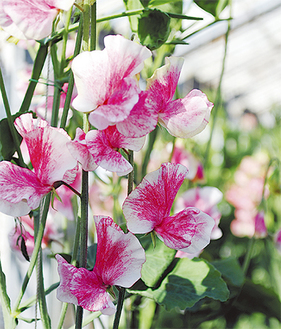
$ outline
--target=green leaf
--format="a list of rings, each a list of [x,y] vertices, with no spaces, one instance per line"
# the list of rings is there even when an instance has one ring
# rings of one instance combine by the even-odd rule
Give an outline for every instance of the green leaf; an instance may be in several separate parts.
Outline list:
[[[155,249],[151,243],[149,244],[150,237],[148,236],[140,240],[146,252],[146,261],[142,268],[142,279],[145,284],[150,287],[154,287],[161,277],[163,273],[171,263],[174,259],[176,251],[167,247],[163,242],[158,239],[156,240],[156,244]]]
[[[153,299],[162,306],[163,304],[168,311],[176,307],[183,309],[190,308],[197,302],[203,298],[207,297],[222,301],[226,301],[229,296],[229,291],[226,284],[221,277],[221,275],[213,266],[203,259],[193,258],[195,259],[180,259],[175,267],[166,277],[162,282],[159,288],[154,290],[150,289],[150,288],[145,291],[130,290],[130,292],[138,294]]]
[[[250,314],[254,312],[260,312],[264,314],[269,317],[274,317],[281,321],[281,304],[279,299],[276,293],[270,289],[266,288],[263,286],[254,283],[247,279],[240,294],[234,305],[237,308],[245,313]]]
[[[222,11],[226,6],[228,4],[228,0],[218,0],[214,1],[206,0],[194,0],[195,3],[201,8],[207,12],[211,14],[216,17],[220,17],[219,16]]]
[[[244,283],[244,275],[242,270],[236,258],[232,257],[229,257],[229,258],[217,261],[212,262],[212,265],[221,273],[223,277],[227,279],[234,285],[239,287],[240,286]]]
[[[170,17],[165,13],[157,9],[152,10],[147,8],[143,13],[139,19],[138,24],[138,35],[140,39],[141,44],[147,47],[151,50],[154,50],[160,47],[164,43],[165,43],[169,36],[170,30]]]
[[[13,158],[12,157],[16,150],[16,148],[9,126],[7,118],[5,118],[0,121],[0,161],[7,160],[5,161],[9,161]],[[16,132],[20,141],[22,140],[22,137]],[[14,119],[19,115],[14,115],[13,118]]]

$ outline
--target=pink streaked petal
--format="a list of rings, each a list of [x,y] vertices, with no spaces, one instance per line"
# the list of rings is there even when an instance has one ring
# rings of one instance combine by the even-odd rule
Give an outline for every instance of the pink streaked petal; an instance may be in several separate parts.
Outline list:
[[[100,51],[84,52],[75,57],[72,63],[72,70],[74,74],[75,82],[78,92],[78,96],[74,100],[72,104],[75,109],[82,112],[89,112],[93,110],[98,106],[104,103],[106,99],[110,96],[110,91],[108,90],[108,86],[110,82],[108,75],[108,56],[106,50]]]
[[[147,48],[134,42],[127,39],[120,35],[109,35],[104,38],[104,43],[108,53],[111,78],[116,81],[112,83],[118,83],[118,79],[123,78],[134,75],[138,73],[142,70],[144,66],[143,62],[152,55],[151,51]],[[119,64],[122,63],[122,65]]]
[[[188,172],[187,168],[179,164],[163,163],[159,169],[146,175],[140,184],[130,194],[126,199],[122,207],[125,219],[126,219],[129,230],[134,233],[147,233],[153,230],[155,226],[159,225],[165,217],[169,216],[173,201]]]
[[[15,204],[15,212],[18,216],[25,215],[32,209],[36,209],[39,205],[41,198],[51,190],[51,186],[41,184],[41,183],[36,176],[35,173],[28,169],[17,166],[11,163],[3,160],[0,164],[0,199],[6,201],[10,203]],[[4,213],[6,207],[9,207],[9,204],[5,203],[2,204],[3,208]],[[17,213],[23,211],[25,213]],[[28,207],[27,206],[23,203],[27,203]],[[8,209],[6,208],[6,212]]]
[[[32,114],[28,113],[22,115],[15,120],[15,125],[18,131],[25,140],[28,148],[32,165],[38,178],[42,184],[52,185],[54,182],[62,180],[67,170],[70,170],[76,167],[77,162],[68,150],[66,145],[71,139],[63,129],[60,129],[49,126],[46,121],[39,119],[32,119]]]
[[[119,132],[126,136],[135,138],[145,136],[150,132],[155,129],[158,121],[158,102],[152,98],[148,97],[149,93],[146,91],[139,94],[139,100],[137,104],[133,108],[128,117],[124,121],[116,123],[116,126]]]
[[[198,90],[192,90],[187,96],[182,99],[178,99],[173,101],[169,103],[165,109],[159,114],[159,120],[160,124],[164,126],[168,130],[170,134],[176,137],[184,138],[188,138],[192,137],[202,131],[205,127],[209,121],[210,114],[213,104],[209,102],[205,94]]]
[[[115,172],[120,176],[125,175],[132,171],[133,168],[130,164],[117,150],[119,147],[113,143],[116,141],[110,133],[106,130],[102,131],[92,130],[86,134],[86,141],[88,149],[96,163],[103,168],[110,171]],[[110,130],[117,128],[111,127],[106,128]],[[117,130],[115,131],[119,134]]]
[[[73,279],[73,275],[79,270],[77,268],[67,262],[63,257],[58,254],[55,256],[58,263],[58,271],[60,278],[60,284],[57,290],[57,297],[60,301],[70,303],[77,305],[78,305],[78,301],[74,294],[71,292],[70,287],[71,280]]]
[[[79,168],[78,162],[77,164],[73,169],[67,170],[63,176],[62,181],[68,184],[69,184],[73,183],[77,175]]]
[[[3,7],[5,12],[28,39],[33,39],[38,40],[46,37],[51,34],[52,30],[52,24],[54,20],[58,13],[58,9],[54,7],[49,4],[50,1],[40,1],[40,2],[33,0],[25,1],[27,0],[11,0],[7,1],[3,0]]]
[[[70,290],[72,294],[76,297],[78,301],[78,305],[88,310],[93,312],[106,310],[110,312],[110,314],[114,314],[115,310],[115,307],[112,302],[109,295],[105,290],[109,287],[104,284],[96,274],[95,270],[91,271],[84,268],[79,268],[75,273],[72,280],[70,284]]]
[[[0,200],[0,212],[1,212],[7,215],[15,217],[20,217],[20,216],[28,214],[31,210],[31,207],[27,204],[26,200],[18,202],[19,203],[14,203],[1,199]]]
[[[107,128],[111,123],[110,121],[106,119],[103,115],[101,115],[96,111],[94,111],[89,114],[88,118],[91,125],[99,130],[103,130]]]
[[[120,84],[119,88],[112,93],[104,105],[100,105],[94,112],[96,112],[96,115],[102,116],[112,124],[122,121],[127,118],[131,111],[133,107],[137,102],[139,98],[138,94],[140,91],[136,85],[136,81],[132,78],[126,78]],[[95,124],[95,122],[92,123]]]
[[[177,85],[180,74],[181,69],[184,61],[183,58],[173,57],[165,58],[165,65],[155,71],[152,77],[147,80],[147,88],[154,97],[159,100],[160,104],[161,104],[159,110],[166,106],[167,103],[171,101],[174,95]]]
[[[16,25],[12,20],[4,11],[3,7],[2,0],[0,2],[0,25],[3,29],[5,31],[11,35],[19,39],[26,39],[25,35],[22,32]]]
[[[76,128],[76,135],[74,140],[66,144],[70,152],[75,159],[80,163],[81,163],[83,170],[88,171],[94,171],[98,166],[95,162],[92,155],[89,152],[87,147],[85,138],[86,136],[85,132],[80,128]]]
[[[110,217],[94,216],[97,232],[98,243],[96,259],[94,270],[102,279],[103,283],[110,286],[115,285],[130,288],[141,276],[141,270],[142,266],[145,261],[145,253],[137,238],[131,232],[125,234],[117,224],[116,225]]]
[[[189,207],[185,209],[179,213],[164,219],[161,224],[155,227],[155,231],[161,238],[168,247],[190,253],[194,253],[204,248],[210,242],[210,238],[211,232],[214,226],[214,220],[209,216],[198,209]]]

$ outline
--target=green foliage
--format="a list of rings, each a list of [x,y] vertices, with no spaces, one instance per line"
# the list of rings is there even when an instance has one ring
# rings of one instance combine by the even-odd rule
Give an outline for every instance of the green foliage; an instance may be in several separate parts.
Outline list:
[[[214,1],[206,0],[194,0],[195,3],[204,10],[216,17],[218,18],[223,9],[225,8],[228,3],[228,0],[218,0]]]
[[[16,146],[10,130],[7,118],[5,118],[0,121],[0,161],[7,160],[5,161],[10,161],[16,151]],[[18,140],[21,141],[22,137],[16,132],[18,136]],[[18,115],[14,116],[12,116],[14,120]]]
[[[226,259],[215,261],[212,262],[212,265],[221,273],[224,278],[230,281],[230,283],[238,287],[242,285],[244,281],[244,275],[242,270],[236,258],[232,257]]]
[[[159,48],[161,45],[167,41],[170,31],[170,17],[165,13],[157,9],[152,10],[147,8],[143,13],[139,19],[138,26],[138,35],[140,39],[140,43],[152,50]]]
[[[170,310],[177,307],[183,310],[188,307],[192,307],[197,302],[205,297],[209,297],[216,300],[225,301],[229,298],[229,291],[226,284],[221,277],[221,275],[211,264],[204,260],[195,258],[191,260],[187,259],[180,259],[174,268],[165,278],[157,289],[150,289],[139,291],[135,290],[131,290],[132,293],[136,293],[146,297],[154,299],[159,304],[165,306],[166,310]]]
[[[142,279],[148,287],[154,287],[170,264],[173,261],[176,251],[167,247],[164,243],[157,239],[155,249],[150,241],[150,236],[145,237],[140,240],[142,244],[145,249],[146,255],[146,261],[142,268]]]

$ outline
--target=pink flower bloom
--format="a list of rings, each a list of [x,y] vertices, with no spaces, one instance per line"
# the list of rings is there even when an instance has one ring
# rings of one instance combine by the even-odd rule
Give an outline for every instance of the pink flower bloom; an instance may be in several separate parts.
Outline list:
[[[108,36],[104,38],[105,49],[101,51],[84,52],[80,54],[73,60],[72,67],[78,92],[78,96],[73,100],[73,105],[76,110],[83,112],[90,112],[89,119],[90,123],[98,129],[104,129],[111,125],[126,119],[130,113],[133,107],[138,101],[140,91],[134,78],[134,75],[140,72],[143,67],[143,61],[152,55],[147,48],[130,41],[119,35],[114,36]]]
[[[51,34],[52,30],[52,24],[55,18],[58,14],[60,10],[69,10],[73,4],[75,0],[28,0],[30,1],[22,0],[0,0],[0,26],[10,34],[20,39],[32,39],[39,40]]]
[[[188,138],[192,137],[200,132],[204,129],[208,122],[213,104],[209,102],[205,94],[198,90],[193,90],[186,96],[182,99],[172,100],[175,92],[183,62],[182,58],[171,57],[166,59],[166,64],[155,71],[152,77],[147,81],[147,90],[140,95],[140,99],[131,112],[129,117],[122,122],[117,124],[117,128],[121,133],[131,137],[139,137],[145,135],[155,128],[157,121],[167,129],[172,136],[183,138]]]
[[[187,252],[194,253],[203,248],[210,242],[210,235],[214,225],[214,220],[209,216],[198,209],[193,207],[188,207],[172,216],[170,216],[171,208],[176,195],[186,176],[188,171],[184,166],[177,164],[165,163],[157,170],[146,175],[141,183],[130,194],[126,199],[123,205],[123,211],[129,230],[134,233],[148,233],[154,230],[167,246],[173,249],[181,250]]]
[[[258,212],[257,209],[262,199],[264,180],[268,158],[261,153],[252,157],[248,156],[243,158],[235,175],[235,183],[230,187],[226,193],[226,200],[236,208],[234,214],[235,218],[231,223],[231,230],[234,235],[242,237],[243,236],[247,236],[252,237],[255,233],[255,218]],[[268,188],[266,186],[264,197],[267,198],[269,194]]]
[[[264,211],[259,211],[255,217],[255,236],[259,238],[263,238],[267,236],[267,229],[265,224],[264,215]]]
[[[7,214],[15,217],[25,215],[29,213],[31,209],[36,209],[39,205],[41,198],[53,189],[54,183],[61,181],[71,184],[75,178],[77,170],[77,162],[68,151],[66,145],[70,138],[64,130],[48,126],[46,121],[38,119],[32,119],[32,114],[28,113],[22,115],[15,120],[15,125],[18,131],[24,139],[28,148],[31,161],[34,171],[13,164],[7,161],[0,162],[0,211]]]
[[[18,219],[21,221],[21,226],[17,225],[15,229],[13,229],[9,236],[10,244],[12,249],[16,251],[21,251],[19,237],[21,234],[25,241],[26,249],[28,255],[31,256],[34,248],[34,219],[27,216],[23,216]],[[48,247],[52,241],[56,240],[59,236],[53,222],[52,223],[48,217],[46,224],[42,241],[42,248],[44,249]]]
[[[195,207],[207,214],[214,219],[215,225],[212,231],[211,235],[211,239],[217,239],[221,237],[222,233],[218,226],[220,221],[221,215],[216,205],[222,200],[223,195],[221,191],[214,187],[206,186],[204,187],[199,187],[193,188],[188,190],[179,197],[176,203],[175,210],[180,211],[187,207]]]
[[[145,261],[145,253],[138,240],[133,234],[129,233],[125,234],[118,225],[114,223],[110,217],[95,216],[98,243],[97,250],[95,268],[91,271],[84,268],[77,268],[67,263],[60,255],[55,255],[58,262],[58,269],[60,277],[60,285],[57,291],[57,298],[62,301],[79,305],[90,311],[100,311],[105,314],[111,315],[115,312],[115,308],[107,291],[114,285],[129,288],[141,277],[141,270],[142,266]]]
[[[81,163],[84,170],[95,170],[98,165],[105,169],[116,173],[120,176],[125,175],[132,171],[133,169],[132,165],[117,151],[122,148],[137,151],[139,151],[143,146],[145,141],[145,137],[141,138],[128,138],[119,133],[115,126],[110,126],[104,130],[92,130],[85,134],[81,129],[77,128],[75,140],[68,145],[69,148],[74,157]]]
[[[171,161],[173,163],[179,163],[183,165],[189,169],[189,171],[186,178],[192,180],[190,181],[196,182],[200,181],[200,182],[204,181],[204,169],[202,164],[193,154],[186,151],[185,149],[181,148],[175,146],[173,153],[173,155]]]

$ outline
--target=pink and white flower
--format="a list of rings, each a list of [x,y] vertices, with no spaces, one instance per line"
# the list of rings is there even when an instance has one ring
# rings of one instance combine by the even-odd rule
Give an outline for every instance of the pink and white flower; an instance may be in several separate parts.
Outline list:
[[[264,211],[259,211],[255,217],[255,236],[258,238],[263,238],[267,236],[267,229],[265,223],[265,216]]]
[[[222,236],[222,232],[218,226],[220,221],[221,215],[216,205],[221,201],[223,196],[222,192],[218,189],[214,187],[208,186],[203,187],[198,187],[190,189],[185,192],[177,199],[175,207],[175,211],[180,211],[187,207],[195,207],[207,214],[214,219],[215,225],[212,231],[211,235],[211,239],[217,239]]]
[[[70,184],[74,181],[77,171],[77,162],[67,149],[66,145],[71,139],[64,130],[49,126],[46,121],[39,119],[33,119],[31,113],[21,115],[15,121],[16,128],[25,141],[29,152],[31,162],[34,169],[33,171],[18,166],[10,162],[6,161],[0,162],[0,211],[6,214],[17,217],[25,215],[29,213],[31,209],[36,209],[39,205],[41,198],[52,190],[55,182],[63,181]]]
[[[31,256],[34,248],[34,219],[28,216],[23,216],[19,218],[20,222],[21,222],[19,226],[17,223],[17,225],[10,234],[9,237],[10,244],[12,249],[16,251],[21,251],[19,239],[20,235],[24,239],[28,256]],[[49,217],[46,222],[44,233],[42,240],[42,249],[49,247],[52,241],[56,241],[60,237],[54,224]]]
[[[145,141],[145,137],[139,138],[129,138],[122,135],[116,128],[116,126],[110,126],[103,130],[91,130],[86,134],[79,128],[77,128],[75,140],[67,146],[75,158],[81,163],[84,170],[95,170],[98,165],[105,169],[116,173],[120,176],[125,175],[132,171],[133,169],[132,165],[120,154],[119,149],[127,149],[135,151],[139,151],[143,146]]]
[[[135,105],[127,119],[117,124],[117,129],[124,135],[132,137],[141,137],[153,130],[156,126],[158,122],[168,130],[171,135],[182,138],[190,138],[202,131],[208,123],[213,104],[209,102],[205,94],[198,90],[193,90],[182,99],[173,100],[183,62],[183,58],[171,57],[166,59],[166,64],[155,71],[153,75],[147,82],[147,87],[146,91],[140,94],[139,102]]]
[[[41,1],[33,0],[0,0],[0,26],[6,31],[12,35],[20,39],[32,39],[39,40],[50,35],[52,31],[52,26],[53,22],[60,10],[69,10],[73,4],[75,0],[39,0]]]
[[[73,100],[73,107],[77,110],[83,112],[90,112],[89,119],[90,123],[98,129],[104,129],[111,125],[126,119],[130,113],[133,107],[138,101],[140,92],[134,75],[140,72],[143,67],[143,61],[151,56],[151,52],[145,47],[126,39],[119,35],[113,36],[112,35],[104,38],[105,49],[101,51],[97,50],[90,52],[84,52],[75,57],[72,64],[72,68],[78,92],[78,96]]]
[[[174,215],[170,216],[170,213],[174,199],[188,172],[187,168],[179,164],[165,163],[157,170],[146,175],[143,180],[129,195],[125,200],[123,207],[123,211],[129,231],[135,233],[148,233],[154,231],[158,236],[169,248],[180,250],[187,252],[194,253],[203,248],[209,243],[211,232],[214,226],[214,220],[209,216],[198,209],[193,207],[188,207],[179,212]]]
[[[96,262],[92,271],[82,268],[77,268],[67,263],[60,255],[55,255],[58,262],[58,269],[60,277],[60,285],[57,291],[57,297],[59,300],[81,306],[90,311],[100,311],[104,314],[110,315],[115,312],[115,307],[107,291],[114,285],[129,288],[141,277],[141,270],[142,266],[145,261],[145,253],[138,240],[132,233],[125,234],[118,225],[114,223],[111,217],[95,216],[98,243],[97,247]]]

